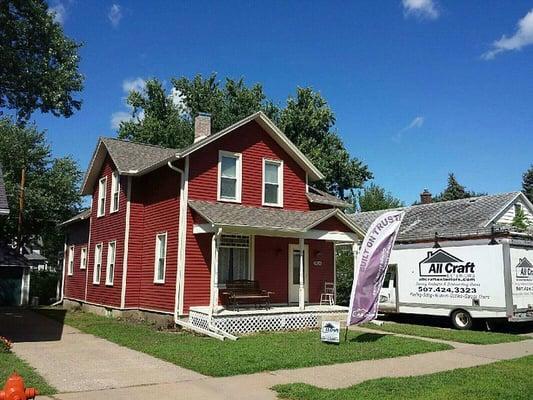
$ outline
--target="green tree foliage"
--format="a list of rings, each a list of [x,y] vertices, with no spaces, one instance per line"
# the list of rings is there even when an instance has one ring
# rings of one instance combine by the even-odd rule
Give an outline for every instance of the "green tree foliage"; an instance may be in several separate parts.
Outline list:
[[[336,252],[336,268],[337,272],[336,281],[336,296],[337,304],[342,305],[349,305],[350,298],[353,280],[354,264],[353,254],[351,250],[348,246],[338,246]]]
[[[516,212],[512,222],[512,226],[516,228],[516,229],[520,231],[524,231],[528,229],[529,224],[526,216],[522,208],[523,207],[516,208]]]
[[[81,45],[73,41],[64,35],[61,25],[53,21],[53,16],[48,14],[48,6],[44,0],[1,0],[0,7],[0,107],[16,110],[19,121],[28,120],[32,113],[37,109],[44,113],[50,112],[54,115],[68,117],[81,107],[81,101],[72,97],[83,89],[83,78],[78,69],[79,63],[78,50]]]
[[[453,173],[449,173],[447,186],[444,191],[437,195],[433,197],[433,202],[437,202],[455,200],[473,197],[482,196],[486,193],[477,193],[473,191],[469,191],[462,185],[458,182]]]
[[[69,218],[79,211],[81,201],[78,188],[82,175],[75,161],[69,157],[52,159],[50,148],[45,139],[44,133],[37,130],[35,125],[22,126],[15,124],[9,119],[5,118],[0,120],[0,163],[2,163],[7,195],[10,207],[10,213],[7,219],[0,220],[0,235],[4,240],[13,241],[20,245],[28,243],[40,236],[43,240],[43,252],[53,264],[62,248],[63,235],[56,225]],[[18,225],[20,184],[23,169],[25,170],[24,205],[22,229],[19,236]]]
[[[527,171],[524,172],[522,182],[522,190],[523,192],[530,201],[533,202],[533,164],[532,164]]]
[[[386,190],[380,186],[372,183],[362,190],[358,191],[357,196],[357,207],[360,212],[381,210],[393,208],[403,207],[404,205],[401,200],[393,196],[390,192],[386,192]]]
[[[222,85],[213,73],[207,78],[197,75],[191,79],[184,77],[172,80],[173,87],[170,93],[166,92],[161,82],[157,80],[149,80],[142,93],[132,91],[128,97],[128,103],[132,108],[132,120],[120,124],[119,137],[141,142],[175,148],[179,148],[192,143],[194,134],[193,119],[199,112],[207,112],[212,115],[212,132],[217,132],[255,112],[261,110],[273,120],[300,149],[325,175],[326,179],[319,183],[319,187],[344,198],[354,189],[361,187],[364,182],[372,177],[368,167],[358,160],[350,156],[338,134],[333,129],[335,122],[334,114],[320,94],[309,88],[298,88],[295,97],[289,97],[285,108],[281,108],[268,99],[264,93],[262,86],[258,84],[248,87],[242,78],[237,80],[227,78]]]

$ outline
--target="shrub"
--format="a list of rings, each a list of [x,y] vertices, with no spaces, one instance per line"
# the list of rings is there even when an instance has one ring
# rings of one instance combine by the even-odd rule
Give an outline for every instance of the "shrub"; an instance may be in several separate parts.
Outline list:
[[[43,305],[47,305],[53,302],[57,295],[57,286],[59,275],[57,272],[45,271],[32,271],[31,275],[30,284],[30,299],[33,297],[39,297],[39,303]]]

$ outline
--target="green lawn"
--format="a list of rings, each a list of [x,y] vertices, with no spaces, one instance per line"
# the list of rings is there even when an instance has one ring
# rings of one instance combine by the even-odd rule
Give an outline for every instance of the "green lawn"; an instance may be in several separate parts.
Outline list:
[[[528,356],[520,359],[499,362],[479,367],[460,369],[423,376],[402,378],[384,378],[369,381],[343,389],[323,389],[304,384],[297,384],[279,385],[274,387],[280,398],[295,400],[350,400],[354,399],[369,400],[397,400],[402,399],[439,400],[444,399],[497,400],[501,399],[512,400],[531,400],[533,393],[533,356]]]
[[[371,359],[387,358],[450,349],[451,347],[443,344],[379,334],[354,332],[349,333],[347,342],[342,342],[339,346],[320,343],[318,331],[257,334],[243,337],[236,341],[224,341],[183,332],[179,333],[159,331],[148,325],[122,321],[81,312],[68,312],[65,317],[65,323],[81,330],[130,348],[146,353],[175,364],[211,376],[225,376],[283,369],[287,369]],[[57,318],[62,312],[55,310],[40,310],[43,314]]]
[[[367,328],[396,333],[451,341],[474,344],[493,344],[507,342],[514,342],[529,339],[520,335],[504,333],[466,330],[465,331],[421,325],[384,322],[381,326],[370,323],[363,326]]]
[[[41,395],[46,395],[57,393],[57,390],[51,386],[31,367],[24,361],[20,359],[13,353],[0,353],[0,388],[2,388],[8,378],[14,370],[24,378],[26,387],[33,387],[37,389]]]

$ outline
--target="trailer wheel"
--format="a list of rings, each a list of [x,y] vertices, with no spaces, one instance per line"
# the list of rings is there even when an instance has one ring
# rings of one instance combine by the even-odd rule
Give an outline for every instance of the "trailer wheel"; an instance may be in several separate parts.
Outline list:
[[[454,328],[461,330],[470,330],[473,324],[473,320],[471,316],[467,311],[460,309],[454,310],[451,314],[451,321]]]

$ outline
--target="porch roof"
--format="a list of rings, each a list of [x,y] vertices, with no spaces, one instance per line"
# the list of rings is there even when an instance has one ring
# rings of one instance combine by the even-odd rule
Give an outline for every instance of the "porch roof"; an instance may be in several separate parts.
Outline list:
[[[304,233],[309,231],[314,227],[332,217],[338,218],[341,222],[354,232],[362,237],[363,235],[360,229],[339,210],[334,208],[321,210],[309,211],[299,211],[246,206],[238,204],[234,204],[204,201],[198,200],[189,200],[188,205],[210,224],[222,227],[235,227],[250,228],[259,230],[298,233]]]

